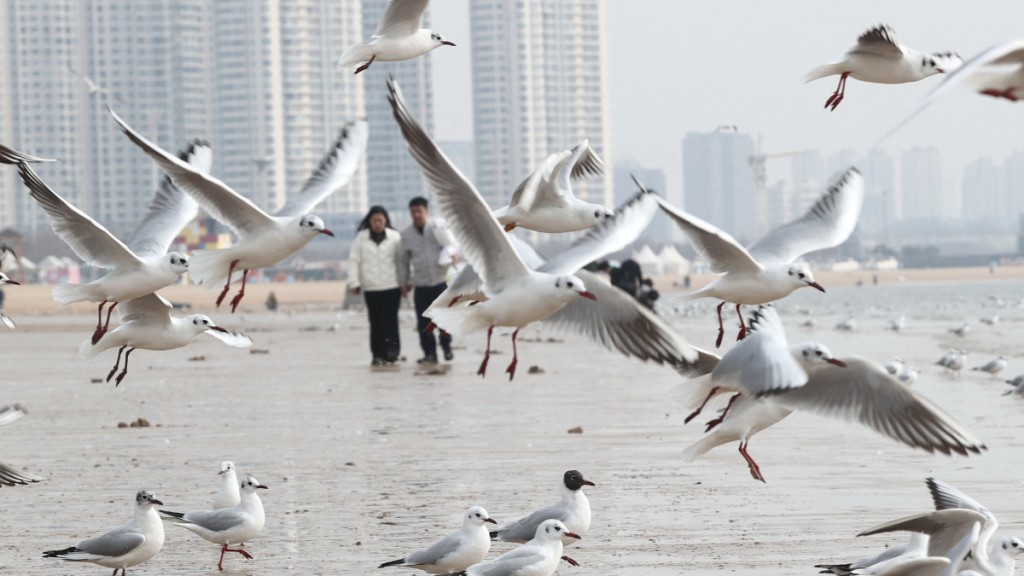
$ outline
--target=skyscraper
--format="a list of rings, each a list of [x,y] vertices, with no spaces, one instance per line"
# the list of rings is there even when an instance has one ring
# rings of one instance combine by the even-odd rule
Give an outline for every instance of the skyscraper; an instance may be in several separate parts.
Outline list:
[[[493,207],[505,203],[517,185],[551,152],[571,147],[587,137],[608,168],[602,178],[591,178],[574,185],[574,192],[584,200],[609,205],[612,200],[612,176],[609,140],[604,0],[533,0],[529,2],[509,2],[505,0],[470,0],[477,187]]]
[[[730,130],[717,130],[713,132],[701,133],[692,132],[686,134],[683,141],[683,162],[684,206],[687,211],[725,230],[742,242],[751,240],[757,236],[755,206],[755,174],[748,160],[755,152],[753,137]]]
[[[901,164],[901,198],[902,208],[901,215],[903,220],[937,220],[945,217],[941,156],[935,147],[915,147],[903,153]]]

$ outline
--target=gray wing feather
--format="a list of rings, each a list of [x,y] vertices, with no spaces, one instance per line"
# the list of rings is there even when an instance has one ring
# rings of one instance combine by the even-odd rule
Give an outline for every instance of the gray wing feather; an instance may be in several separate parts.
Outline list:
[[[449,534],[426,548],[409,554],[405,559],[405,563],[411,565],[421,565],[436,564],[446,556],[457,550],[462,544],[463,539],[461,530]]]
[[[974,511],[962,509],[951,509],[913,515],[882,524],[862,532],[857,536],[863,536],[889,532],[902,531],[918,532],[929,535],[928,556],[944,556],[966,536],[974,532],[975,526],[984,522],[984,516]]]
[[[171,244],[184,227],[198,215],[198,205],[193,198],[176,187],[169,177],[165,175],[148,209],[146,216],[137,227],[127,243],[131,250],[141,256],[155,256],[165,254]],[[207,142],[195,139],[178,157],[205,174],[210,171],[212,163],[212,151]]]
[[[99,556],[110,557],[117,557],[128,553],[144,543],[147,538],[132,525],[127,525],[115,529],[99,537],[80,542],[75,547],[82,551]]]
[[[23,485],[30,483],[38,482],[43,480],[42,478],[20,472],[9,466],[0,462],[0,485],[6,486]]]
[[[346,185],[358,168],[363,151],[366,147],[368,135],[368,127],[366,121],[352,121],[343,126],[331,149],[327,152],[298,195],[291,197],[275,215],[282,217],[297,217],[309,213],[321,202],[336,191]]]
[[[412,34],[420,28],[421,17],[428,4],[429,0],[391,0],[379,24],[375,36],[402,36]]]
[[[223,532],[241,524],[244,520],[243,515],[233,508],[226,508],[209,511],[204,511],[190,512],[184,515],[183,520],[214,532]]]
[[[0,163],[7,164],[32,163],[41,162],[51,162],[55,160],[49,159],[37,157],[20,152],[12,148],[0,144]]]
[[[471,576],[507,576],[526,566],[546,560],[544,554],[536,548],[531,546],[521,546],[491,561],[476,565],[467,571]]]
[[[143,321],[155,324],[165,324],[170,323],[170,313],[172,309],[172,303],[155,293],[150,294],[121,303],[118,308],[120,323],[132,321]]]
[[[535,537],[537,528],[544,521],[550,519],[556,519],[564,522],[568,517],[568,510],[559,503],[535,511],[527,516],[509,525],[498,530],[498,540],[512,542],[526,542],[531,540]]]
[[[27,412],[21,405],[16,403],[16,404],[5,406],[0,409],[0,426],[3,426],[11,424],[19,420],[27,414]]]
[[[848,53],[866,53],[887,58],[895,59],[902,58],[904,53],[900,46],[893,29],[887,25],[880,25],[866,31],[858,38],[857,45],[850,49]]]
[[[729,234],[704,221],[673,206],[666,201],[658,198],[661,208],[685,234],[698,254],[706,261],[711,271],[717,273],[733,271],[758,271],[764,269],[750,253]]]
[[[779,393],[804,386],[808,380],[807,373],[790,352],[781,323],[772,307],[760,307],[752,323],[755,330],[723,356],[712,372],[712,381],[715,385],[736,388],[753,397],[769,393]]]

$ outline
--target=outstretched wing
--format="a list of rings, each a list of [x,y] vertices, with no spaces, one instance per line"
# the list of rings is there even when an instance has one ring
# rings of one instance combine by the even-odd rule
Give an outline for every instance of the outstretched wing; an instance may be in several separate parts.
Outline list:
[[[316,206],[333,193],[347,184],[358,168],[361,156],[366,147],[368,135],[368,124],[361,120],[347,123],[340,131],[339,136],[305,184],[299,194],[288,199],[275,215],[282,217],[298,217],[313,211]]]
[[[697,252],[707,263],[711,271],[717,273],[744,271],[758,272],[763,268],[746,249],[729,234],[706,222],[673,206],[659,197],[658,202],[662,209],[686,235]]]
[[[416,32],[420,27],[421,17],[427,6],[429,0],[391,0],[379,24],[375,35],[380,36],[405,36]]]
[[[903,57],[904,52],[897,39],[894,30],[888,25],[881,24],[866,31],[858,38],[856,46],[850,49],[848,53],[865,53],[887,58],[898,59]]]

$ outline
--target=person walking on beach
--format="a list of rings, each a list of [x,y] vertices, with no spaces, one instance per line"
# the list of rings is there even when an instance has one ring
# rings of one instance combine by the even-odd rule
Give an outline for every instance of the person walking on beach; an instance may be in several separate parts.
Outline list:
[[[442,221],[429,218],[428,199],[416,196],[408,203],[412,223],[400,233],[402,246],[399,274],[404,296],[412,289],[417,319],[417,327],[421,348],[424,355],[418,363],[437,363],[437,341],[432,330],[426,330],[431,321],[422,314],[446,288],[446,277],[451,259],[448,248],[452,243]],[[445,360],[452,360],[451,336],[442,330],[439,337]]]
[[[372,366],[393,366],[399,357],[400,349],[398,314],[402,294],[398,271],[401,254],[401,235],[391,227],[388,212],[381,206],[373,206],[361,223],[350,249],[348,272],[348,288],[356,295],[362,294],[365,300],[370,327],[370,346],[372,354]]]

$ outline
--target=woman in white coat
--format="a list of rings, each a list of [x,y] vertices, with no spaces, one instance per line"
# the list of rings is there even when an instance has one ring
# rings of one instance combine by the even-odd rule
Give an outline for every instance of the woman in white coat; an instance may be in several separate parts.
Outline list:
[[[398,314],[401,298],[401,291],[398,274],[401,251],[401,234],[392,228],[387,211],[381,206],[373,206],[361,223],[350,250],[348,272],[348,288],[356,295],[362,293],[365,300],[370,326],[370,346],[373,358],[372,366],[392,366],[399,357],[400,349]]]

